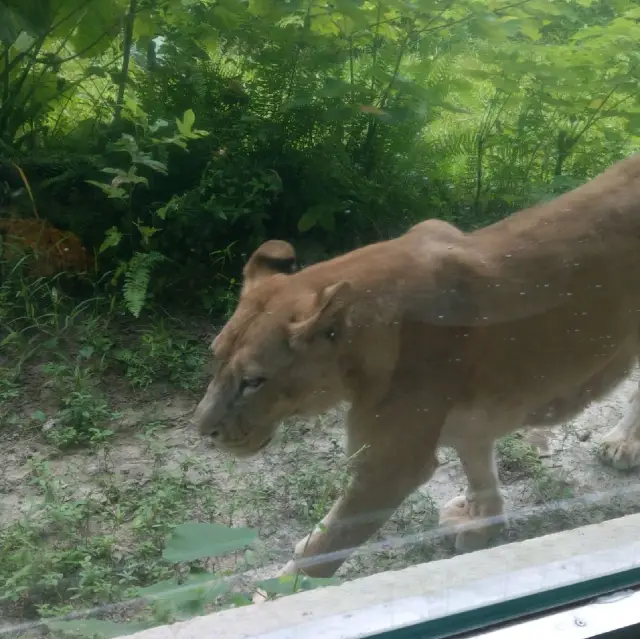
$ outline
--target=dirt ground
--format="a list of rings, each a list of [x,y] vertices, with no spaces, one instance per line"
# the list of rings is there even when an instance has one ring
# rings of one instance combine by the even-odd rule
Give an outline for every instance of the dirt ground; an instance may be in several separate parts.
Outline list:
[[[184,472],[192,484],[212,498],[190,509],[192,518],[235,526],[246,525],[259,529],[259,540],[253,552],[254,577],[271,577],[288,558],[296,541],[307,533],[335,499],[345,475],[342,436],[343,409],[337,409],[312,421],[293,421],[283,426],[272,447],[256,458],[238,461],[204,446],[187,420],[196,403],[193,395],[166,395],[149,400],[126,401],[116,436],[108,448],[90,451],[84,449],[56,455],[37,436],[4,444],[0,472],[0,525],[6,526],[26,515],[43,497],[34,482],[28,482],[29,458],[38,453],[49,457],[50,473],[75,495],[100,496],[105,490],[105,473],[135,491],[150,483],[160,464],[164,473]],[[600,403],[594,404],[574,421],[554,430],[546,429],[508,437],[499,444],[499,469],[512,523],[497,543],[506,543],[591,523],[640,510],[638,473],[622,473],[605,467],[594,453],[601,436],[620,418],[639,375],[638,371]],[[465,489],[465,477],[453,450],[440,450],[441,465],[432,480],[407,500],[381,532],[346,563],[337,576],[351,578],[450,556],[453,552],[451,543],[437,535],[438,508]]]

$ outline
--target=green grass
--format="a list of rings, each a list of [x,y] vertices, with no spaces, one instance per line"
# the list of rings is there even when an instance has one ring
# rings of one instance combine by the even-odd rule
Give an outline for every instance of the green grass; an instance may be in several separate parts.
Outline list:
[[[552,473],[543,462],[536,447],[524,439],[520,433],[512,433],[497,441],[498,470],[502,481],[509,482],[521,480],[526,480],[529,487],[528,501],[538,504],[552,503],[573,497],[572,489],[564,478]]]

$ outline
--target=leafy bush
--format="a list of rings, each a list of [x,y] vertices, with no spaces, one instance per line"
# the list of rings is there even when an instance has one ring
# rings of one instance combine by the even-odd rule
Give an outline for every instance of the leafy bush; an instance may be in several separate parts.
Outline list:
[[[639,68],[633,46],[640,28],[634,6],[602,0],[535,0],[486,6],[467,0],[444,6],[435,1],[404,5],[386,0],[371,4],[352,0],[314,3],[228,0],[223,4],[196,2],[185,7],[139,0],[137,12],[117,1],[89,0],[96,7],[85,13],[62,1],[57,14],[36,11],[34,2],[8,4],[13,19],[4,39],[12,52],[12,67],[0,107],[0,135],[10,156],[30,179],[36,203],[48,202],[43,213],[54,225],[77,232],[97,254],[99,270],[112,272],[127,309],[136,317],[150,300],[177,300],[176,289],[218,314],[226,305],[211,300],[229,294],[226,282],[237,276],[245,255],[268,236],[295,240],[312,260],[401,232],[416,220],[435,215],[472,229],[586,179],[637,146]],[[15,195],[23,185],[9,163],[2,177],[16,213],[26,214],[33,202]],[[216,256],[232,247],[229,258],[221,263]]]

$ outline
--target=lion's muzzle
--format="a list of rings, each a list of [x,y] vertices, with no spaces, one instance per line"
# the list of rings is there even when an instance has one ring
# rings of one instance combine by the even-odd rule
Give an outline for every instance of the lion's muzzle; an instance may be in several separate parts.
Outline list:
[[[212,437],[214,439],[218,438],[220,434],[218,426],[218,420],[216,419],[214,403],[208,393],[199,403],[193,415],[192,420],[196,427],[200,435]]]

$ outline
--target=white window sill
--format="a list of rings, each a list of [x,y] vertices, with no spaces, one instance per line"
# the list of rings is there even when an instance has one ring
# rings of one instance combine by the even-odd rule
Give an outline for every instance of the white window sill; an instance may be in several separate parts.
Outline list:
[[[485,606],[613,574],[640,566],[640,515],[632,515],[600,523],[411,567],[403,570],[381,573],[335,586],[300,593],[274,601],[221,612],[166,626],[157,627],[128,636],[135,639],[356,639],[458,614]],[[588,634],[608,622],[612,629],[640,621],[640,595],[632,594],[608,600],[607,605],[591,604],[580,608],[585,625],[575,624],[572,610],[542,616],[524,624],[477,634],[478,639],[525,639],[542,636],[549,639],[553,636],[582,639],[598,634]]]

